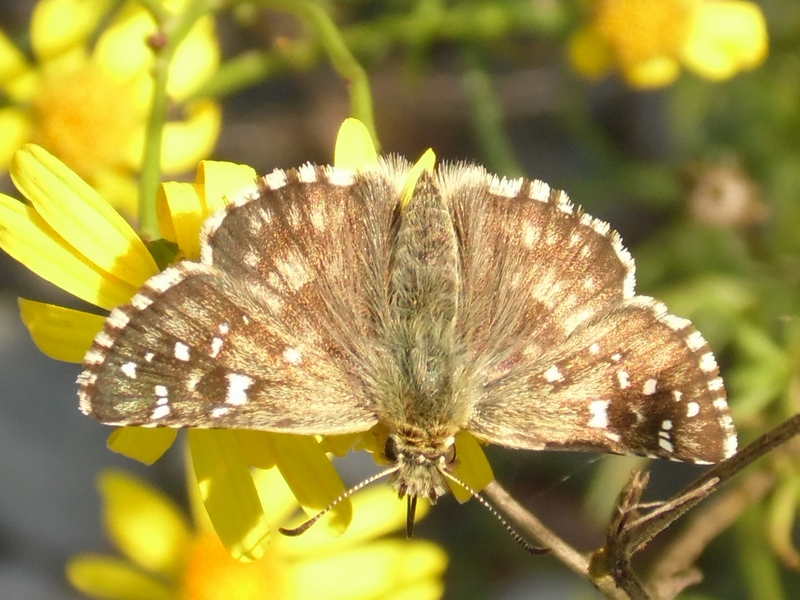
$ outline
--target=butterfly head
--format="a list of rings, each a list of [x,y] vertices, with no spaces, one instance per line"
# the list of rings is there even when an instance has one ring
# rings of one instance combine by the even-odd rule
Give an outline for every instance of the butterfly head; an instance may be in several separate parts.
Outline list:
[[[439,436],[419,435],[420,431],[400,431],[390,434],[385,445],[384,454],[398,468],[392,475],[392,483],[399,496],[424,497],[435,503],[437,499],[447,493],[448,489],[444,472],[454,463],[456,455],[455,438],[450,435]]]

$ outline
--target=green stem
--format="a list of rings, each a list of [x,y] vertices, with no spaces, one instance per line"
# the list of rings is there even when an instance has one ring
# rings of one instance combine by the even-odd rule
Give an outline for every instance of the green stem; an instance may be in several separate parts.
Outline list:
[[[311,0],[262,0],[264,5],[295,14],[313,27],[318,35],[334,67],[350,86],[351,116],[359,119],[366,125],[377,148],[378,144],[375,126],[371,92],[367,73],[350,50],[339,28],[323,7]]]
[[[472,105],[472,122],[478,141],[482,147],[487,167],[492,171],[510,177],[524,176],[524,170],[515,155],[511,141],[505,129],[503,108],[490,76],[483,67],[474,52],[467,52],[469,65],[463,76],[463,86]]]
[[[153,92],[151,108],[146,127],[144,146],[139,185],[139,230],[142,237],[148,241],[160,237],[156,212],[156,198],[161,179],[161,155],[163,131],[166,122],[170,100],[167,90],[169,71],[175,51],[197,21],[212,10],[216,3],[212,0],[192,0],[180,14],[173,15],[154,7],[153,17],[157,20],[158,34],[163,34],[166,42],[162,48],[155,50],[156,55],[153,70]],[[141,4],[150,11],[152,4],[161,4],[144,0]]]
[[[764,531],[765,518],[763,504],[754,504],[746,511],[739,520],[736,527],[739,540],[738,546],[742,569],[742,573],[749,591],[749,596],[755,600],[783,600],[786,596],[774,552],[770,549],[765,540]]]

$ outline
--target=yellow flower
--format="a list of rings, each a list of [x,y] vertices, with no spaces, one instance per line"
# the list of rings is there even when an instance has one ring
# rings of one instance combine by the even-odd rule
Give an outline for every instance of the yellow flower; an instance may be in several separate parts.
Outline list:
[[[112,600],[144,600],[291,599],[342,600],[411,598],[424,600],[441,597],[443,587],[441,576],[448,560],[443,550],[432,543],[382,537],[403,526],[404,506],[386,486],[376,486],[362,492],[354,499],[355,515],[352,525],[340,538],[334,539],[313,528],[298,538],[277,537],[258,563],[244,564],[232,559],[211,531],[198,501],[193,497],[196,528],[192,530],[186,518],[164,494],[130,475],[116,471],[105,471],[99,479],[106,531],[126,558],[92,554],[77,555],[68,562],[66,572],[71,585],[91,597]],[[277,469],[256,472],[254,476],[264,510],[271,522],[285,525],[297,510],[297,504]]]
[[[108,0],[40,0],[34,9],[29,32],[36,61],[32,64],[4,33],[0,30],[0,88],[11,104],[0,110],[0,173],[6,169],[13,154],[24,142],[31,141],[43,146],[66,163],[128,217],[136,214],[137,187],[134,176],[142,157],[145,128],[152,96],[151,70],[156,55],[147,40],[157,32],[154,20],[137,2],[128,2],[118,9],[109,24],[104,24],[115,3]],[[185,104],[185,119],[168,122],[164,130],[162,164],[164,173],[175,173],[189,169],[212,150],[218,136],[221,115],[219,104],[210,100]],[[171,99],[180,103],[218,67],[219,53],[212,18],[202,18],[177,50],[172,64],[168,90]],[[169,2],[168,8],[176,8],[181,3]]]
[[[630,86],[638,88],[655,88],[668,85],[676,79],[682,65],[703,77],[713,80],[726,80],[742,70],[755,68],[765,60],[768,49],[768,39],[764,15],[755,3],[739,0],[720,1],[712,0],[595,0],[592,21],[573,36],[569,49],[571,62],[577,71],[590,78],[598,78],[618,66]]]
[[[150,252],[132,228],[99,194],[56,158],[38,146],[26,145],[14,155],[9,169],[15,185],[30,202],[29,206],[0,193],[0,248],[39,275],[80,298],[107,310],[129,301],[143,283],[160,270]],[[316,438],[259,431],[190,429],[188,436],[197,483],[216,532],[226,548],[235,557],[244,561],[260,559],[270,542],[270,530],[251,477],[249,465],[264,468],[278,467],[306,513],[313,516],[344,491],[344,486],[324,452],[331,444],[322,445]],[[248,166],[206,161],[199,166],[195,183],[166,183],[161,190],[158,209],[159,225],[165,238],[177,244],[179,256],[194,260],[199,257],[199,232],[204,219],[224,206],[225,200],[255,181],[256,173]],[[39,349],[56,359],[80,363],[105,319],[100,316],[20,298],[21,315]],[[110,448],[149,464],[157,460],[176,438],[175,429],[127,427],[116,430],[109,439]],[[342,126],[336,148],[336,164],[354,168],[376,159],[375,149],[363,124],[350,119]],[[491,470],[476,441],[465,433],[458,438],[460,464],[456,474],[475,488],[482,489],[492,478]],[[322,526],[335,535],[343,533],[353,515],[350,501],[342,502],[324,518]],[[359,441],[359,436],[330,441],[341,451]],[[434,160],[429,152],[412,171],[417,174]],[[374,451],[369,431],[359,443]],[[458,486],[453,491],[462,502],[470,496]]]

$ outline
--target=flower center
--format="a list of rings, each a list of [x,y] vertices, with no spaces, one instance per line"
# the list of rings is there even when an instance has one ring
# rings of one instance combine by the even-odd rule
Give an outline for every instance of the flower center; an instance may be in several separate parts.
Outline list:
[[[232,558],[223,546],[215,534],[209,533],[195,539],[187,563],[185,571],[181,598],[185,600],[216,600],[220,599],[241,600],[249,600],[253,598],[285,598],[285,588],[283,574],[286,568],[272,551],[255,563],[243,563]]]
[[[628,66],[661,56],[674,56],[678,54],[688,29],[693,8],[698,0],[600,0],[597,6],[596,21],[599,30],[613,47],[621,64]]]
[[[109,79],[101,70],[91,65],[86,65],[75,71],[46,75],[41,89],[33,104],[35,130],[32,139],[57,156],[82,176],[91,182],[100,170],[124,167],[126,151],[141,119],[133,105],[132,90],[127,87]]]

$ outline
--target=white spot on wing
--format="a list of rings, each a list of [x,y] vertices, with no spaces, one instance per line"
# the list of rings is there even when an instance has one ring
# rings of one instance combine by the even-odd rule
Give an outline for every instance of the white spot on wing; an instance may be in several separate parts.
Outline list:
[[[699,331],[693,331],[690,335],[686,337],[686,342],[689,348],[693,351],[697,351],[705,345],[705,341]]]
[[[210,358],[217,358],[220,352],[224,345],[224,339],[217,337],[213,337],[211,344],[211,350],[209,354]]]
[[[691,325],[691,322],[687,319],[675,316],[676,315],[666,314],[661,319],[666,325],[675,331],[679,331]]]
[[[350,186],[354,181],[354,174],[352,170],[339,168],[331,166],[327,166],[325,169],[325,173],[330,183],[340,186]]]
[[[97,345],[105,348],[109,348],[113,345],[113,341],[106,331],[102,329],[97,335],[94,340]]]
[[[562,326],[562,330],[567,334],[571,334],[582,323],[591,317],[592,317],[595,311],[591,308],[586,308],[576,312],[574,312],[564,319]],[[561,304],[568,305],[570,304],[566,301],[565,301]]]
[[[652,378],[646,381],[643,388],[643,393],[646,395],[652,395],[656,393],[657,387],[657,380]]]
[[[544,373],[544,377],[546,381],[551,383],[564,381],[564,377],[563,375],[556,365],[551,365]]]
[[[720,411],[725,411],[728,407],[727,402],[725,398],[717,398],[712,403],[715,408]]]
[[[164,404],[156,407],[153,411],[151,415],[151,419],[160,419],[165,417],[169,415],[171,411],[170,406],[166,404]]]
[[[590,428],[606,429],[608,425],[607,408],[608,410],[609,400],[595,400],[590,403],[590,408],[591,418],[588,424]]]
[[[712,372],[717,369],[717,365],[713,355],[711,352],[707,352],[700,357],[699,368],[705,372]]]
[[[289,346],[283,353],[283,357],[286,362],[294,366],[301,364],[302,360],[302,353],[295,348]]]
[[[725,457],[729,458],[734,455],[737,451],[738,443],[735,433],[732,433],[733,429],[732,421],[731,423],[725,422],[724,421],[723,426],[730,431],[729,435],[726,440],[724,445],[725,449]]]
[[[262,178],[267,187],[274,190],[281,188],[286,185],[287,181],[286,175],[284,171],[277,169]]]
[[[314,204],[309,210],[310,220],[314,229],[320,232],[325,231],[327,225],[327,221],[325,213],[321,206]]]
[[[155,393],[157,396],[166,398],[168,395],[168,390],[166,386],[160,384],[156,385],[155,385],[154,389]]]
[[[98,365],[104,362],[105,356],[100,352],[91,348],[86,354],[84,358],[84,363],[91,365]]]
[[[153,299],[150,297],[141,293],[136,293],[133,297],[130,302],[132,306],[138,310],[143,310],[147,308],[153,303]]]
[[[526,246],[531,247],[535,244],[539,236],[539,232],[535,225],[530,223],[526,223],[523,236],[523,240]]]
[[[589,349],[590,353],[594,354],[598,354],[600,352],[600,348],[599,344],[595,342],[591,344]]]
[[[509,198],[514,198],[519,194],[523,182],[522,178],[510,180],[504,178],[500,180],[497,176],[493,176],[489,182],[489,189],[490,193]]]
[[[307,268],[305,259],[298,252],[292,252],[286,257],[278,258],[275,262],[276,267],[283,277],[284,280],[290,289],[295,291],[303,287],[312,278]]]
[[[316,181],[317,177],[316,168],[313,164],[307,163],[298,168],[298,177],[301,182],[308,183],[312,183]]]
[[[686,416],[690,418],[698,415],[700,411],[700,407],[699,403],[695,402],[690,402],[685,406],[687,407]]]
[[[531,181],[531,186],[530,197],[534,200],[544,202],[548,202],[550,193],[550,186],[546,183],[542,181],[538,180]]]
[[[659,446],[664,450],[669,453],[674,453],[674,447],[672,443],[668,440],[659,436],[658,442]]]
[[[228,388],[226,398],[226,403],[233,405],[243,405],[248,401],[247,392],[254,382],[252,378],[246,375],[237,373],[227,373],[226,377],[228,381]]]
[[[255,268],[259,265],[260,261],[260,257],[257,252],[251,251],[246,251],[242,258],[243,263],[247,266],[251,268]]]
[[[146,362],[151,363],[155,356],[155,353],[151,351],[149,351],[145,353],[144,358]]]
[[[181,361],[185,362],[190,360],[190,348],[185,344],[179,341],[175,343],[174,350],[174,354],[175,358]]]
[[[617,372],[617,376],[619,383],[620,389],[626,389],[631,386],[629,373],[625,369],[621,369]]]
[[[127,362],[123,364],[122,363],[121,368],[122,372],[130,379],[136,379],[137,373],[137,369],[138,365],[133,362]]]

